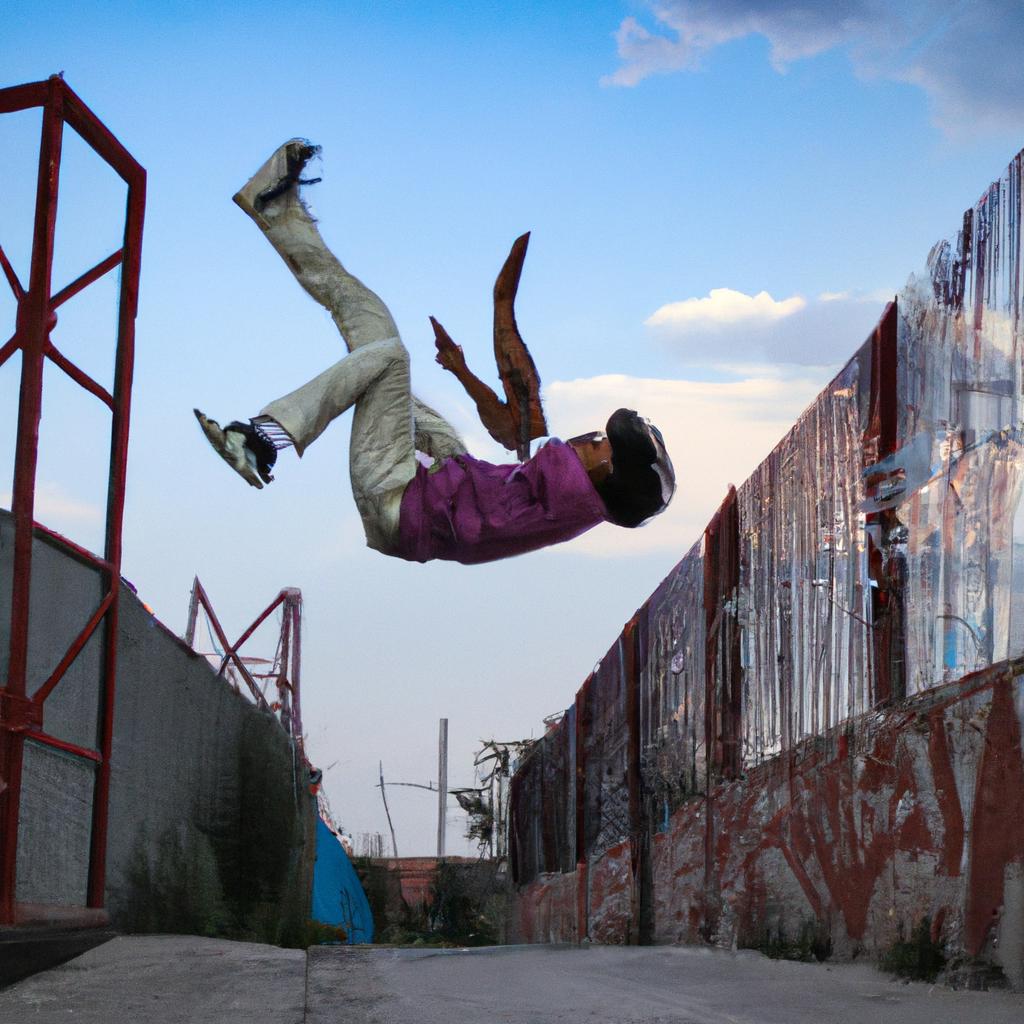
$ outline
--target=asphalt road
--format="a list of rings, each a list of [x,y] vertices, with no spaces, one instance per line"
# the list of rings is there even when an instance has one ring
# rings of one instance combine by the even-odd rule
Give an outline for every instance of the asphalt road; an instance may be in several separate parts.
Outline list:
[[[1024,995],[1001,992],[955,992],[923,984],[894,982],[867,965],[810,965],[768,960],[757,953],[671,947],[504,947],[467,951],[318,947],[307,954],[260,945],[176,936],[120,937],[66,964],[0,992],[0,1024],[48,1024],[52,1022],[174,1024],[512,1024],[880,1024],[960,1024],[965,1021],[1008,1024],[1024,1022]]]

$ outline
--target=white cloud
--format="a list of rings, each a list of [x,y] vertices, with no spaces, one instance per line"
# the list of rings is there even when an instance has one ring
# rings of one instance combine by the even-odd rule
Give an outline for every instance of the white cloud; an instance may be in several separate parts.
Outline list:
[[[777,302],[766,290],[752,296],[729,288],[712,288],[708,296],[669,303],[660,307],[644,322],[648,327],[669,328],[676,332],[681,332],[750,323],[770,323],[792,315],[807,306],[805,300],[797,295]]]
[[[893,292],[884,290],[874,292],[840,291],[826,292],[809,302],[798,296],[776,301],[765,291],[752,296],[727,288],[713,289],[707,297],[673,302],[661,306],[644,322],[683,362],[707,364],[712,351],[718,368],[736,366],[731,372],[742,373],[744,364],[777,362],[810,366],[837,365],[851,356],[875,326]]]
[[[856,72],[866,78],[884,78],[916,85],[928,94],[936,123],[949,134],[974,134],[988,129],[1011,130],[1024,126],[1024,111],[1018,99],[1024,86],[1024,64],[1019,57],[1020,41],[1024,36],[1024,6],[1017,0],[897,0],[834,0],[828,5],[808,0],[653,0],[648,3],[655,26],[653,32],[633,17],[624,19],[615,35],[621,67],[601,80],[603,84],[631,87],[652,75],[696,70],[709,52],[726,42],[757,34],[769,40],[771,64],[781,73],[791,63],[840,47],[845,49]]]
[[[593,557],[616,558],[657,551],[680,558],[700,536],[731,484],[740,485],[792,427],[795,421],[870,334],[892,294],[836,290],[808,302],[796,296],[777,301],[765,292],[752,296],[730,289],[714,289],[707,297],[666,304],[646,321],[685,362],[700,366],[702,372],[730,376],[727,380],[652,379],[617,374],[550,382],[544,386],[544,403],[550,432],[562,439],[603,427],[611,411],[623,406],[636,409],[660,426],[675,467],[678,486],[671,508],[646,526],[632,531],[605,524],[557,550]],[[442,403],[473,454],[499,463],[513,458],[485,436],[470,402],[455,394]]]
[[[58,525],[65,523],[84,524],[98,524],[101,520],[104,512],[97,505],[77,499],[71,496],[56,482],[39,481],[36,486],[34,504],[34,519],[45,526]],[[0,506],[11,508],[12,494],[9,490],[0,494]]]
[[[839,301],[876,304],[884,308],[884,304],[893,299],[894,293],[888,290],[880,289],[868,292],[849,289],[837,292],[827,291],[820,293],[817,297],[817,302],[839,302]]]
[[[651,379],[612,375],[550,383],[545,389],[545,404],[551,428],[564,438],[601,427],[614,409],[623,406],[637,409],[661,429],[676,471],[677,491],[670,509],[647,525],[633,531],[605,524],[573,542],[570,549],[587,556],[620,557],[656,550],[670,552],[680,558],[699,537],[731,484],[740,485],[779,441],[831,377],[828,369],[792,374],[774,367],[770,372],[727,382]]]
[[[616,558],[657,551],[680,558],[699,537],[732,483],[738,485],[747,478],[833,376],[835,367],[732,363],[711,369],[727,371],[734,379],[723,381],[642,378],[618,374],[549,382],[543,388],[544,406],[551,434],[564,439],[604,427],[610,413],[620,407],[635,408],[661,429],[676,472],[677,492],[669,509],[646,526],[632,531],[606,524],[553,551],[570,551],[589,557]],[[474,456],[500,463],[515,459],[486,436],[471,406],[457,401],[444,405]]]
[[[624,19],[615,35],[619,56],[624,63],[616,72],[602,79],[603,84],[632,86],[650,75],[699,68],[705,54],[720,45],[754,33],[765,35],[771,43],[772,65],[781,71],[789,61],[815,55],[836,45],[858,24],[866,4],[836,0],[827,6],[814,2],[767,3],[762,1],[720,0],[713,2],[686,0],[664,0],[650,5],[656,21],[671,34],[651,32],[632,16]]]

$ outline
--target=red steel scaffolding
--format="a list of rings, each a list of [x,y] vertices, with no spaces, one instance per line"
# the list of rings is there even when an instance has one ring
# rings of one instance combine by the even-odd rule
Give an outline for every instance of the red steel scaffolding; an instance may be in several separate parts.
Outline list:
[[[16,867],[24,745],[27,738],[96,763],[86,907],[101,911],[104,905],[108,812],[118,629],[118,609],[127,452],[146,177],[144,170],[59,75],[48,80],[0,90],[0,115],[40,107],[43,113],[30,274],[26,289],[0,247],[0,268],[17,301],[16,333],[0,347],[0,366],[17,351],[21,351],[21,379],[12,500],[14,531],[10,652],[0,691],[0,924],[18,924],[38,917],[41,909],[16,902]],[[44,363],[48,359],[111,410],[112,417],[104,551],[102,557],[58,539],[103,573],[105,594],[48,679],[32,694],[26,693],[33,535],[50,532],[33,520]],[[51,282],[63,132],[67,124],[128,184],[123,246],[55,293]],[[117,267],[121,269],[113,394],[59,352],[50,338],[59,306]],[[103,625],[103,669],[98,734],[95,749],[74,745],[48,734],[44,728],[44,705],[87,641]]]
[[[242,679],[258,707],[276,714],[286,733],[292,737],[301,761],[309,767],[304,750],[301,710],[301,622],[302,594],[298,588],[283,588],[274,599],[256,618],[234,644],[230,644],[205,589],[196,576],[193,585],[184,641],[195,650],[199,609],[205,612],[212,634],[220,648],[216,655],[220,657],[218,675],[224,676],[229,668],[233,668]],[[247,659],[238,653],[240,649],[278,607],[282,610],[275,658],[270,663],[265,659]],[[278,697],[272,704],[268,702],[258,680],[274,684]],[[268,672],[253,672],[246,661],[270,664]]]

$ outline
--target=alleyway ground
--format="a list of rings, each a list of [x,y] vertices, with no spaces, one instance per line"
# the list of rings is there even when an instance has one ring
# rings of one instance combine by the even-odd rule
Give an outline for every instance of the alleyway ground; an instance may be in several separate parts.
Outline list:
[[[73,1020],[79,1024],[359,1024],[607,1024],[961,1024],[1019,1024],[1024,1018],[1024,996],[1001,992],[955,992],[923,984],[895,982],[865,964],[810,965],[770,960],[756,953],[673,947],[503,947],[464,951],[371,948],[317,947],[306,953],[260,945],[178,936],[121,936],[73,961],[0,992],[0,1024],[48,1024]]]

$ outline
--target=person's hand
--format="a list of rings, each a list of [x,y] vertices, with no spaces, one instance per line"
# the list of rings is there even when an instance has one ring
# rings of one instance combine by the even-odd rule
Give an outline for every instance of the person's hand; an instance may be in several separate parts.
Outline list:
[[[462,347],[455,344],[444,328],[431,316],[431,323],[433,327],[435,336],[435,345],[437,349],[436,361],[444,368],[454,373],[458,373],[466,369],[466,363]]]

